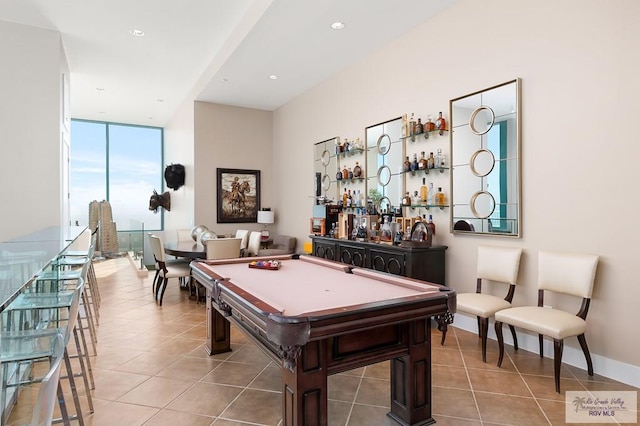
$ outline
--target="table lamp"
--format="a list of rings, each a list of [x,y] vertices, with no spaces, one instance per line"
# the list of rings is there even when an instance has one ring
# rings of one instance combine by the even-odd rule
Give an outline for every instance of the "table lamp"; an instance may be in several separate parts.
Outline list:
[[[266,225],[274,223],[274,212],[269,210],[259,210],[257,216],[257,222],[263,224],[264,224],[264,228],[261,232],[261,240],[268,240],[270,235],[269,231]]]

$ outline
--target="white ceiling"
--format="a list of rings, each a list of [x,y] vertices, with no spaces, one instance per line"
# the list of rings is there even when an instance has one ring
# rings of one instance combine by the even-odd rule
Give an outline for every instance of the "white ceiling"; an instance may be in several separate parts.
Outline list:
[[[76,118],[159,126],[164,126],[187,96],[204,101],[270,110],[275,109],[453,4],[455,0],[72,0],[1,0],[0,5],[0,20],[60,31],[71,73],[71,115]],[[344,21],[346,28],[339,31],[331,30],[330,23]],[[426,40],[424,46],[416,46],[417,53],[442,40]],[[144,31],[145,37],[135,37],[129,34],[130,28]],[[280,76],[276,81],[268,78],[273,74]]]

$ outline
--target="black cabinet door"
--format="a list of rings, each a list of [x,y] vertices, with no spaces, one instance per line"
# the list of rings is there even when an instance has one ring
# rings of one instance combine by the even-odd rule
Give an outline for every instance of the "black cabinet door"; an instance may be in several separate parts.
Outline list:
[[[378,271],[385,272],[397,275],[405,275],[405,255],[401,253],[397,253],[376,249],[371,249],[369,257],[370,262],[369,267],[370,268]]]
[[[338,260],[336,255],[337,251],[335,243],[329,243],[317,241],[314,241],[313,246],[313,252],[315,256],[331,260]]]
[[[343,263],[348,264],[359,267],[365,267],[366,261],[366,252],[365,248],[361,247],[353,246],[346,244],[340,244],[338,249],[339,251],[339,256],[338,260]]]

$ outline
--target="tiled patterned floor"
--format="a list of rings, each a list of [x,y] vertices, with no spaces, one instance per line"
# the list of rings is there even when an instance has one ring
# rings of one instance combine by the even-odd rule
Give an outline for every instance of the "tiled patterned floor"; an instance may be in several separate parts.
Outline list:
[[[152,273],[148,279],[138,279],[127,258],[96,263],[103,302],[98,330],[98,355],[92,358],[96,387],[93,392],[95,413],[85,415],[85,424],[117,426],[281,425],[281,402],[279,369],[237,330],[233,329],[231,353],[208,357],[204,350],[205,326],[204,305],[189,299],[187,292],[179,291],[176,279],[170,282],[161,308],[154,303],[151,293]],[[439,346],[440,334],[434,330],[433,363],[433,413],[438,425],[565,425],[565,397],[554,392],[553,362],[526,351],[507,352],[502,368],[496,368],[497,344],[491,340],[486,364],[481,362],[480,343],[476,335],[453,327],[444,346]],[[389,409],[389,370],[387,362],[329,377],[329,409],[330,425],[396,425],[386,414]],[[589,378],[583,369],[563,365],[561,386],[563,390],[639,390],[599,376]],[[28,423],[31,393],[26,389],[12,415],[11,424]]]

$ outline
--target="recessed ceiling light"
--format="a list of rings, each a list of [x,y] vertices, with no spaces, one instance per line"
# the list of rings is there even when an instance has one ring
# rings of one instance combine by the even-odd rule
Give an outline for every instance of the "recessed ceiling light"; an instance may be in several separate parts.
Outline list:
[[[153,120],[153,117],[151,116],[148,117],[149,120]]]
[[[278,75],[272,74],[273,75],[269,75],[269,79],[276,80],[279,78]]]
[[[157,102],[161,102],[159,103],[164,102],[164,99],[161,99],[159,98],[158,97]]]
[[[101,87],[96,87],[96,90],[101,92],[102,91],[106,90],[105,89]]]
[[[339,21],[331,24],[331,28],[335,30],[341,30],[345,28],[345,24],[343,22],[339,22]]]
[[[98,111],[98,114],[106,114],[106,112],[104,111]]]
[[[137,37],[142,37],[145,35],[144,31],[136,29],[130,29],[129,32],[130,35]]]

